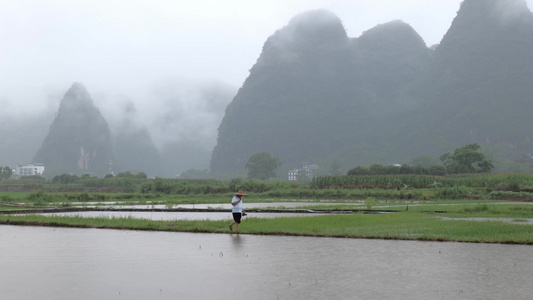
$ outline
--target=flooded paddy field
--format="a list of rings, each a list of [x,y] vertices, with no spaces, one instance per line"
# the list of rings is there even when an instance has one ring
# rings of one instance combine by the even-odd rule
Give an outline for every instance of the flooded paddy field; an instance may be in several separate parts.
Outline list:
[[[230,211],[226,212],[188,212],[171,212],[149,211],[85,211],[81,212],[68,212],[44,213],[41,215],[50,216],[59,216],[82,217],[93,218],[97,217],[114,218],[130,218],[167,221],[180,220],[232,220],[232,215]],[[244,217],[243,222],[248,218],[270,218],[312,216],[325,215],[320,213],[292,213],[288,212],[284,213],[248,213],[246,217]]]
[[[97,203],[91,203],[87,205],[69,208],[57,208],[43,209],[40,215],[53,216],[85,217],[90,218],[98,217],[115,218],[130,218],[167,221],[180,220],[232,220],[231,204],[194,204],[172,205],[120,205],[116,203],[109,203],[106,205],[94,205]],[[297,209],[301,207],[312,205],[318,206],[323,205],[339,205],[339,203],[324,203],[318,202],[308,203],[285,202],[281,203],[251,203],[246,205],[247,211],[247,216],[243,218],[269,218],[313,216],[317,216],[326,214],[319,211],[305,210]],[[33,213],[32,210],[26,210],[21,213]]]
[[[1,225],[0,230],[0,264],[3,270],[0,274],[2,299],[328,299],[531,299],[533,274],[533,246],[515,245],[455,243],[327,238],[240,235],[232,234],[207,234],[171,232],[148,232],[121,230],[60,228]]]
[[[224,209],[231,210],[232,205],[228,203],[196,204],[177,204],[169,205],[153,204],[131,205],[123,205],[118,202],[104,202],[100,203],[96,202],[76,202],[72,205],[86,207],[90,208],[97,207],[122,208],[123,209],[166,209],[170,208],[175,209]],[[278,208],[296,208],[310,206],[321,206],[344,205],[355,204],[353,203],[319,202],[260,202],[256,203],[245,203],[245,209],[255,209]]]

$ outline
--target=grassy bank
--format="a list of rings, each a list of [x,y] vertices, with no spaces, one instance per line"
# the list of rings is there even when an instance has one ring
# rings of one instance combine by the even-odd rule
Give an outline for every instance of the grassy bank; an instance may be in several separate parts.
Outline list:
[[[533,244],[532,225],[519,224],[522,221],[533,218],[533,205],[512,205],[474,204],[476,205],[449,206],[446,214],[430,212],[434,207],[430,206],[411,207],[406,211],[388,214],[357,214],[268,219],[244,218],[241,234],[317,236],[322,237],[367,238],[413,240],[525,244]],[[128,218],[93,218],[71,217],[50,217],[34,215],[17,216],[0,215],[0,224],[47,226],[93,228],[104,228],[142,230],[192,232],[217,233],[229,233],[228,225],[229,221],[157,221]],[[479,217],[502,218],[511,218],[518,223],[508,223],[500,221],[468,221],[463,218],[479,218]]]

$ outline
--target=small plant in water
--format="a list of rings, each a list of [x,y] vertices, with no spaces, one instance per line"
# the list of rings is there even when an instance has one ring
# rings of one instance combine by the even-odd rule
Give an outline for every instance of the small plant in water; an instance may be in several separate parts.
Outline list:
[[[368,197],[365,199],[365,203],[368,210],[372,209],[372,206],[376,204],[376,198],[374,197]]]

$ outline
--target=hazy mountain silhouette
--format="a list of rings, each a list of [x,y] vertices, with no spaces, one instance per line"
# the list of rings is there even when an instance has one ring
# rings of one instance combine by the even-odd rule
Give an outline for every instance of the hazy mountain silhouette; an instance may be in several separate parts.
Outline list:
[[[44,140],[33,161],[45,164],[47,176],[65,173],[103,175],[110,171],[113,159],[111,136],[107,123],[93,103],[92,99],[83,85],[79,83],[74,83],[62,99],[56,116],[50,127],[48,134]]]
[[[530,136],[533,87],[529,82],[533,74],[533,17],[524,0],[465,0],[451,26],[441,42],[434,50],[428,48],[420,36],[406,23],[395,21],[377,26],[365,32],[359,38],[348,38],[339,18],[330,12],[321,10],[307,12],[294,17],[287,26],[277,31],[265,42],[262,52],[244,84],[228,107],[219,129],[218,139],[212,155],[211,170],[217,173],[229,172],[243,169],[250,155],[265,151],[277,156],[288,167],[307,161],[322,162],[337,158],[349,165],[406,161],[420,155],[439,155],[471,142],[516,145]]]
[[[226,110],[226,114],[220,126],[218,141],[212,155],[211,168],[215,173],[242,169],[251,155],[259,152],[266,151],[278,157],[286,164],[296,164],[306,161],[314,161],[343,156],[356,152],[375,153],[374,148],[379,147],[380,141],[371,137],[374,133],[369,128],[385,127],[378,121],[399,110],[407,110],[410,103],[403,97],[406,85],[418,79],[417,75],[427,66],[431,54],[418,34],[407,24],[397,21],[378,26],[364,33],[360,38],[352,39],[347,37],[341,21],[329,11],[317,10],[298,15],[285,27],[279,30],[265,42],[262,53],[243,86]]]
[[[472,141],[489,141],[493,143],[505,143],[516,144],[531,134],[531,120],[530,113],[533,109],[531,77],[533,79],[533,17],[524,0],[470,0],[463,3],[449,30],[436,50],[435,61],[422,90],[427,107],[421,110],[421,115],[425,115],[424,119],[429,120],[428,125],[450,141],[463,144]]]
[[[124,108],[123,116],[118,125],[115,125],[112,136],[113,152],[115,156],[113,170],[115,173],[128,171],[133,173],[144,172],[149,175],[154,176],[159,174],[161,166],[160,155],[152,140],[151,134],[146,127],[141,125],[137,117],[137,110],[132,102],[127,102]]]

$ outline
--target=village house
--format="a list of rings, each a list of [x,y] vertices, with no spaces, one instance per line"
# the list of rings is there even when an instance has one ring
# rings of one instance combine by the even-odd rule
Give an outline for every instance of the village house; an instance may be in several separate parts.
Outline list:
[[[318,168],[318,164],[303,163],[301,168],[299,168],[293,169],[288,171],[288,180],[291,181],[297,181],[299,178],[299,176],[305,176],[309,178],[310,180],[313,176],[313,170],[319,169]]]
[[[16,168],[15,173],[18,176],[33,176],[37,175],[42,176],[43,172],[44,174],[45,167],[43,164],[35,163],[25,164],[19,163]]]

